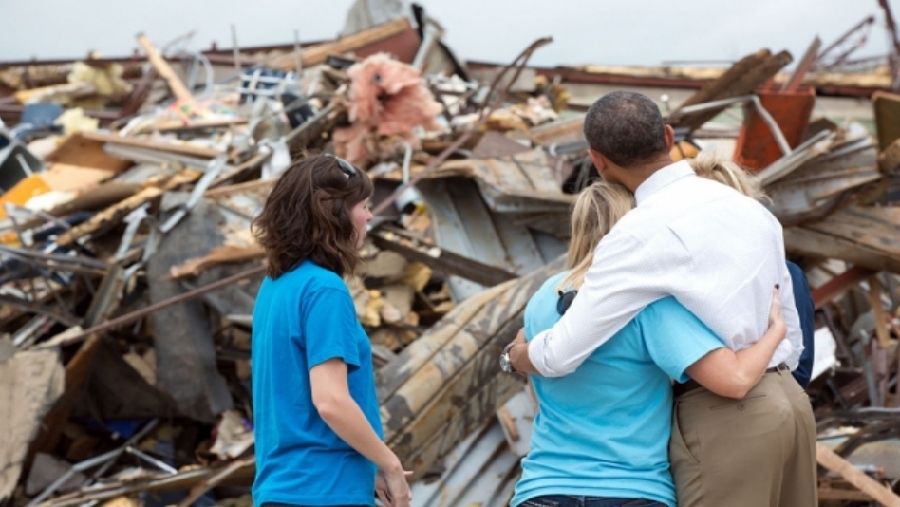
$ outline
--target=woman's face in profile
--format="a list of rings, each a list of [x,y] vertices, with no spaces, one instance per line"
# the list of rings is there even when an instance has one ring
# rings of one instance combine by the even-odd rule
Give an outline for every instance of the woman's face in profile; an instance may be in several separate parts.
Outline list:
[[[351,210],[351,219],[354,229],[354,236],[356,239],[356,248],[361,248],[364,244],[368,222],[373,218],[373,216],[370,210],[370,199],[366,198],[355,205]]]

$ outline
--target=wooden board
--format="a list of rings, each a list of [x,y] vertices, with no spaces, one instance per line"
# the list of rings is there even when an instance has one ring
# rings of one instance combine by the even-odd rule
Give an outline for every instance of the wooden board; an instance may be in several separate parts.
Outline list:
[[[379,371],[378,383],[386,441],[408,467],[412,466],[419,478],[470,432],[496,416],[496,410],[522,387],[521,377],[502,374],[496,358],[503,346],[512,341],[520,327],[526,303],[548,276],[563,268],[561,259],[535,272],[487,290],[465,300],[396,358]]]
[[[341,55],[393,37],[401,34],[412,27],[406,18],[400,18],[384,24],[343,37],[331,42],[302,49],[302,66],[307,67],[323,64],[330,55]],[[277,58],[272,64],[284,70],[296,70],[296,62],[293,52]]]
[[[900,95],[895,94],[883,91],[875,91],[872,96],[872,100],[877,137],[880,148],[883,150],[887,148],[895,141],[900,138]]]
[[[99,140],[86,138],[83,134],[79,133],[69,136],[52,152],[45,157],[45,162],[59,162],[82,167],[111,171],[117,174],[132,166],[134,162],[113,157],[103,152],[103,142]]]
[[[873,499],[887,507],[900,507],[900,497],[894,494],[890,489],[879,483],[836,454],[830,448],[817,441],[816,446],[816,458],[818,463],[825,468],[839,475],[847,480],[862,492]]]
[[[203,159],[213,159],[220,155],[219,151],[215,149],[195,144],[187,143],[170,142],[161,140],[154,140],[139,138],[124,137],[112,134],[96,132],[86,132],[82,134],[86,140],[104,143],[110,143],[149,149]]]

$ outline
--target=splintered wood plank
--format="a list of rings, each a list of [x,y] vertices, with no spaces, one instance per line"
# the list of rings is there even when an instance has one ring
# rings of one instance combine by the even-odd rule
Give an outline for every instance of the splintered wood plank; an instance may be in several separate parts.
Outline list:
[[[418,474],[424,473],[468,433],[496,416],[496,409],[522,388],[521,378],[500,373],[497,356],[504,345],[513,340],[520,327],[526,303],[549,275],[563,268],[559,260],[536,272],[481,293],[487,300],[475,297],[465,301],[456,309],[460,313],[472,311],[470,307],[477,308],[461,326],[450,313],[430,331],[404,351],[399,358],[382,368],[381,372],[389,372],[395,368],[404,370],[402,375],[393,374],[394,383],[388,394],[381,396],[385,440],[405,463],[411,463]],[[413,357],[417,367],[407,367]],[[408,350],[421,348],[423,353]],[[397,386],[397,379],[404,379]]]
[[[85,222],[71,229],[58,237],[57,244],[64,247],[72,244],[80,238],[105,232],[120,224],[123,218],[144,204],[160,197],[161,189],[154,187],[146,187],[136,194],[131,196],[95,215]]]
[[[302,66],[307,67],[323,64],[329,55],[339,55],[365,47],[401,34],[412,27],[406,18],[400,18],[375,27],[342,37],[332,42],[301,49]],[[285,70],[296,70],[296,61],[293,52],[276,58],[271,64]]]
[[[187,142],[172,142],[119,136],[114,134],[110,134],[98,132],[83,132],[84,139],[105,143],[109,143],[148,149],[203,159],[214,159],[222,153],[216,149]]]
[[[156,69],[159,74],[166,82],[175,97],[178,101],[189,102],[194,100],[193,96],[174,70],[164,59],[156,48],[144,34],[139,34],[137,38],[139,43],[146,53],[149,61]]]
[[[892,143],[900,138],[900,95],[895,94],[888,92],[879,90],[874,92],[872,96],[872,101],[875,120],[876,132],[880,148],[883,150],[887,149]]]
[[[844,478],[861,491],[886,507],[900,507],[900,498],[887,487],[879,483],[836,454],[829,448],[821,443],[816,442],[816,459],[820,465]]]
[[[873,316],[875,323],[875,330],[879,345],[882,349],[888,349],[892,345],[889,331],[885,326],[888,321],[888,317],[881,300],[881,285],[876,274],[869,277],[869,297],[873,312]]]

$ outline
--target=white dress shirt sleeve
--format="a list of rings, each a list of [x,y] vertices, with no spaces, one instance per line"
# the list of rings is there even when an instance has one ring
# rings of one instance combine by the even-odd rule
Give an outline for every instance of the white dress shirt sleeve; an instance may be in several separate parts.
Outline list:
[[[620,227],[603,238],[595,250],[592,264],[582,286],[569,309],[551,329],[537,334],[530,343],[528,350],[529,358],[538,372],[545,377],[560,377],[572,372],[598,348],[624,327],[642,310],[651,303],[669,294],[665,282],[673,272],[691,264],[683,249],[661,250],[645,244],[630,234],[622,233]]]
[[[793,288],[793,282],[786,264],[783,258],[780,265],[779,300],[786,329],[786,337],[780,344],[773,357],[773,363],[769,366],[776,366],[778,362],[783,362],[792,370],[797,368],[800,356],[804,348],[802,336]],[[784,252],[783,239],[779,242],[780,252]]]

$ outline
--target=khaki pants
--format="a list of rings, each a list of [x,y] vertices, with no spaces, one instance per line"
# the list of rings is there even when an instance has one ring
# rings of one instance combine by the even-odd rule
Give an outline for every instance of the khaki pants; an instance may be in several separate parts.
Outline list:
[[[765,373],[759,384],[741,401],[718,396],[701,387],[688,392],[676,399],[669,453],[679,507],[817,507],[817,493],[815,442],[815,420],[808,397],[787,370]]]

